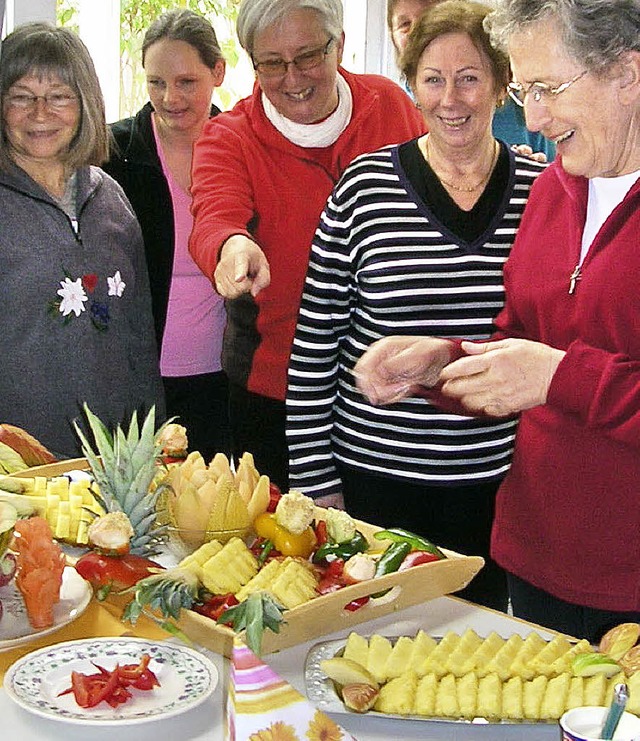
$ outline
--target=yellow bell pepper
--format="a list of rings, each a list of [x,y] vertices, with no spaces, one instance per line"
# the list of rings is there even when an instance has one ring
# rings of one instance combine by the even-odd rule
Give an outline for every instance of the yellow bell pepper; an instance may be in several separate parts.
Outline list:
[[[316,538],[313,528],[308,527],[300,534],[292,533],[277,522],[274,513],[263,513],[254,520],[254,529],[257,535],[272,542],[275,549],[285,556],[294,556],[308,558],[311,554],[316,544]]]

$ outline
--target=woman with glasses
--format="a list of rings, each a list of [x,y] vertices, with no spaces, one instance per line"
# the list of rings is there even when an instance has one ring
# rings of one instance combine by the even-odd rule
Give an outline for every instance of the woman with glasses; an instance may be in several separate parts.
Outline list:
[[[150,100],[136,115],[111,125],[113,143],[109,160],[103,168],[123,186],[141,224],[149,272],[157,342],[160,354],[160,368],[166,395],[167,413],[186,427],[190,447],[210,459],[218,452],[229,453],[228,404],[228,381],[221,367],[221,347],[226,318],[223,301],[189,255],[188,241],[192,226],[190,185],[193,146],[207,120],[221,111],[210,103],[214,89],[223,83],[225,64],[213,26],[206,18],[185,8],[165,13],[155,20],[146,32],[142,46],[142,61]]]
[[[403,55],[403,71],[412,88],[429,134],[361,157],[350,166],[329,199],[314,240],[291,357],[287,400],[292,486],[314,496],[343,493],[347,511],[365,521],[417,531],[441,545],[471,555],[483,555],[487,564],[464,593],[465,598],[499,609],[508,609],[505,573],[489,560],[489,542],[496,490],[509,465],[516,425],[515,420],[477,420],[442,412],[423,399],[409,399],[382,410],[370,404],[357,390],[352,368],[371,342],[387,335],[420,334],[426,326],[441,337],[457,334],[486,340],[503,301],[502,267],[510,251],[530,188],[544,166],[514,153],[492,135],[492,117],[510,75],[507,54],[493,50],[482,24],[490,8],[467,0],[438,1],[417,20]]]
[[[70,422],[80,414],[84,402],[109,425],[120,422],[137,409],[155,404],[160,418],[164,413],[164,401],[158,369],[146,265],[139,225],[121,187],[96,166],[107,157],[108,139],[103,100],[95,70],[86,47],[72,31],[43,23],[21,25],[3,41],[0,73],[0,249],[2,254],[0,327],[4,354],[0,384],[0,419],[25,428],[60,456],[75,457],[80,449]]]
[[[446,342],[429,338],[391,338],[378,343],[359,363],[361,388],[378,403],[438,381],[445,404],[497,419],[520,413],[513,464],[498,494],[491,555],[507,570],[514,614],[592,641],[617,622],[640,621],[640,510],[638,492],[640,476],[640,293],[637,287],[640,263],[640,0],[499,0],[491,20],[492,36],[509,51],[514,77],[512,92],[523,105],[529,127],[550,137],[557,145],[557,160],[540,176],[532,192],[505,273],[506,307],[497,319],[496,341],[476,344]]]
[[[351,159],[362,153],[421,133],[423,122],[409,98],[392,81],[377,76],[352,74],[340,67],[344,45],[342,0],[242,0],[236,25],[240,43],[251,57],[257,76],[253,94],[209,121],[195,147],[192,190],[195,221],[190,244],[191,254],[226,301],[228,321],[223,346],[223,366],[230,379],[230,413],[234,455],[252,452],[259,470],[285,489],[288,484],[288,453],[285,436],[285,399],[287,367],[311,242],[326,198]]]

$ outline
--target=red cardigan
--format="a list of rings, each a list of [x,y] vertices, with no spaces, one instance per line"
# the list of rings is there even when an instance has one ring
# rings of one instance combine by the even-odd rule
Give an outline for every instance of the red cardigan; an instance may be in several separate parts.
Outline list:
[[[515,243],[505,269],[506,306],[495,322],[502,334],[538,340],[567,352],[555,373],[546,404],[521,413],[514,460],[498,496],[492,546],[492,554],[500,564],[518,576],[564,600],[586,606],[615,611],[640,611],[640,289],[640,181],[635,184],[600,230],[584,262],[575,294],[569,295],[569,278],[578,260],[586,210],[588,181],[567,175],[556,162],[539,177],[533,187]]]
[[[227,238],[235,234],[251,235],[264,251],[270,265],[271,285],[259,293],[254,303],[248,296],[227,303],[228,320],[222,364],[232,380],[259,394],[281,400],[285,399],[288,363],[313,235],[329,194],[351,160],[359,154],[413,138],[424,131],[424,123],[406,93],[393,82],[380,76],[352,74],[340,69],[353,94],[352,120],[333,146],[324,148],[306,149],[293,144],[278,132],[264,115],[259,87],[232,109],[210,120],[195,147],[192,178],[193,210],[195,221],[190,243],[191,254],[206,275],[213,277],[220,248]]]

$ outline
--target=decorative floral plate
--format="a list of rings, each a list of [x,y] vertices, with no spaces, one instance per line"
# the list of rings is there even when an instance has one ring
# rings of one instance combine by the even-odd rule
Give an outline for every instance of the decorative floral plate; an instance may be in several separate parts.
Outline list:
[[[3,612],[0,622],[0,652],[28,643],[57,630],[77,619],[85,610],[92,597],[92,590],[90,584],[80,576],[74,567],[65,567],[63,576],[59,602],[54,606],[54,622],[52,626],[46,629],[36,630],[30,625],[23,599],[14,581],[0,589],[0,601],[2,602]]]
[[[5,675],[4,688],[10,698],[26,710],[49,719],[78,724],[107,725],[140,723],[173,716],[191,709],[204,701],[213,693],[218,681],[217,669],[208,658],[192,649],[171,643],[157,643],[137,638],[98,638],[65,642],[35,651],[14,663]],[[115,709],[104,702],[93,708],[80,708],[71,693],[60,696],[70,686],[72,670],[90,674],[96,671],[93,662],[111,671],[117,664],[138,663],[143,652],[151,656],[150,668],[157,676],[160,686],[149,691],[131,690],[133,697]]]

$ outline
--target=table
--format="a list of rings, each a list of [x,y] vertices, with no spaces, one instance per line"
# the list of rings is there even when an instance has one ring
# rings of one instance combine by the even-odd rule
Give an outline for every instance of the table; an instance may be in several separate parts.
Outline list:
[[[114,737],[119,741],[156,741],[177,739],[187,741],[223,741],[225,734],[224,708],[226,701],[225,681],[228,675],[228,662],[221,657],[206,652],[214,661],[220,674],[220,682],[213,696],[199,707],[180,716],[137,725],[109,729],[63,723],[42,719],[19,708],[0,689],[0,714],[3,738],[24,741],[51,741],[58,738],[67,741],[102,741]],[[366,715],[337,714],[332,717],[360,741],[491,741],[558,741],[560,734],[557,724],[505,724],[479,725],[475,724],[381,719]],[[483,636],[494,630],[506,638],[516,632],[525,637],[535,626],[495,611],[482,608],[454,597],[441,597],[428,602],[358,626],[361,633],[379,632],[388,635],[414,634],[420,628],[433,635],[443,635],[448,629],[461,633],[469,626]],[[304,694],[304,661],[310,647],[320,640],[327,640],[346,636],[349,631],[343,631],[264,657],[271,667]],[[551,638],[554,633],[537,628],[543,637]]]

